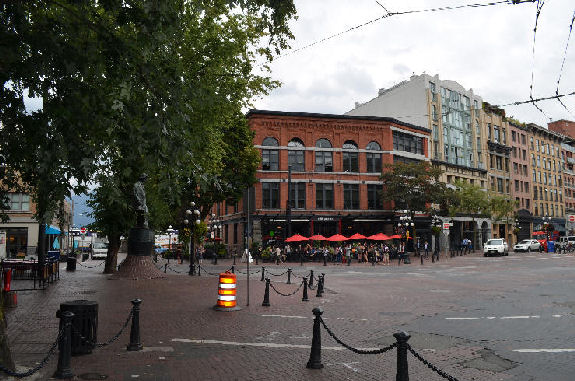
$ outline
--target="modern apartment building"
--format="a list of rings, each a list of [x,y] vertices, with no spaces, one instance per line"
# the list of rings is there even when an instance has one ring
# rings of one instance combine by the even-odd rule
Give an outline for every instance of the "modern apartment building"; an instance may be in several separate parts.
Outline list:
[[[433,76],[422,74],[413,76],[407,81],[403,81],[388,89],[380,89],[377,97],[364,103],[356,103],[354,108],[345,115],[391,117],[406,122],[427,127],[432,131],[431,144],[432,142],[431,156],[432,162],[445,170],[443,181],[451,183],[461,179],[478,185],[484,188],[488,187],[486,165],[487,153],[484,149],[486,145],[486,138],[482,132],[481,111],[483,99],[475,94],[472,89],[467,90],[457,82],[448,80],[440,80],[438,75]]]
[[[541,229],[543,225],[543,217],[550,217],[555,229],[561,232],[565,232],[565,210],[563,194],[563,178],[561,162],[561,145],[565,136],[535,124],[527,124],[530,133],[529,137],[530,155],[532,171],[533,205],[533,229]]]
[[[383,163],[429,161],[430,129],[390,118],[256,110],[251,110],[247,115],[249,124],[255,133],[254,146],[261,150],[262,164],[256,174],[258,181],[237,205],[216,205],[217,214],[223,225],[223,240],[231,251],[240,252],[244,244],[245,231],[249,233],[255,242],[270,243],[277,239],[282,240],[288,235],[297,233],[306,236],[317,234],[328,236],[338,233],[348,236],[357,233],[369,235],[381,232],[392,235],[394,225],[400,220],[390,206],[381,202],[382,183],[380,179]],[[430,216],[416,216],[415,220],[418,236],[429,234]],[[288,214],[288,193],[291,206]]]

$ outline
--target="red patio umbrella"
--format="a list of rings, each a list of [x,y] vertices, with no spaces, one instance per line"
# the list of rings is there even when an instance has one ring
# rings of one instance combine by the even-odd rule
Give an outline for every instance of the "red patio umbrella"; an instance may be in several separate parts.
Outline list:
[[[400,239],[401,237],[401,235],[396,234],[394,235],[393,235],[389,238],[394,239]]]
[[[318,235],[314,235],[308,238],[310,239],[308,240],[323,241],[328,239],[322,235],[316,234]]]
[[[336,242],[349,240],[350,239],[340,234],[336,234],[326,239],[329,241]]]
[[[370,240],[382,241],[391,239],[390,237],[382,233],[377,233],[379,234],[372,235],[368,237],[366,238]]]
[[[286,239],[285,242],[295,242],[306,241],[310,239],[298,234],[296,234]]]
[[[366,239],[366,236],[365,236],[361,234],[357,233],[349,237],[350,240],[359,240]]]

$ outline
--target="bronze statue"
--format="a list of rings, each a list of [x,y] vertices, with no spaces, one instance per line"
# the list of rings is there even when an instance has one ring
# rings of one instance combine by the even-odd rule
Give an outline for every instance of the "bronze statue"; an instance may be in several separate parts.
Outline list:
[[[133,192],[134,190],[134,207],[136,211],[137,217],[137,227],[148,228],[148,210],[146,202],[146,196],[144,183],[145,183],[148,177],[146,173],[142,173],[137,181],[134,185]]]

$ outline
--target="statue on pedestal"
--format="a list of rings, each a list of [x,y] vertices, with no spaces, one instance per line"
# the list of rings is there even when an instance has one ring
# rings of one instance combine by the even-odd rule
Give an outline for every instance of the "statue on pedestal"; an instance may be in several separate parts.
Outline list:
[[[148,210],[146,202],[145,183],[148,177],[146,173],[142,173],[137,181],[134,185],[133,191],[134,193],[134,208],[137,214],[137,222],[136,226],[143,228],[148,228]]]

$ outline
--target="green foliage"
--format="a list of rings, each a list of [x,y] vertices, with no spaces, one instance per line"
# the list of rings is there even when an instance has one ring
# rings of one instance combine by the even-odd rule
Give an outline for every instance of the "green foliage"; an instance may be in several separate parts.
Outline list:
[[[404,209],[412,211],[430,211],[432,204],[439,204],[442,209],[445,209],[448,198],[449,191],[443,182],[438,181],[442,171],[438,168],[432,167],[428,162],[421,162],[412,164],[399,163],[385,166],[381,179],[383,182],[383,188],[382,197],[384,201],[392,201],[394,204],[394,209]]]
[[[485,215],[490,215],[490,205],[489,196],[486,190],[482,189],[480,186],[463,181],[456,181],[454,185],[456,187],[455,192],[452,193],[452,201],[449,210],[449,215],[454,216],[457,214],[467,214],[472,216]]]
[[[517,201],[513,200],[508,196],[505,196],[494,193],[489,193],[489,207],[491,214],[491,218],[493,222],[501,221],[505,219],[510,218],[514,213],[517,206]]]
[[[208,229],[207,224],[203,221],[199,223],[201,224],[193,224],[193,235],[192,233],[193,239],[195,244],[202,244],[206,236]]]

